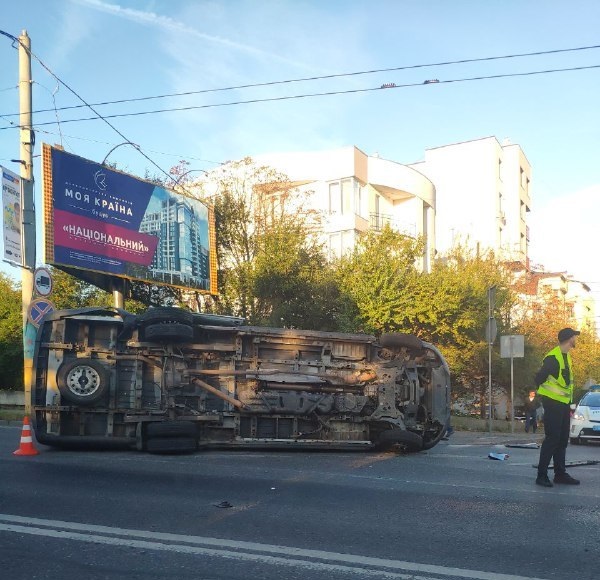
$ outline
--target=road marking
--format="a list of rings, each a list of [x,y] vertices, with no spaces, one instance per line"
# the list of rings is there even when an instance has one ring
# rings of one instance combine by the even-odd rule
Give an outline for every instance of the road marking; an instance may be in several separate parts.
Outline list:
[[[479,580],[539,580],[543,579],[505,574],[378,558],[365,556],[233,540],[147,531],[43,519],[6,514],[0,514],[0,531],[109,545],[219,557],[223,558],[323,571],[357,574],[361,577],[390,578],[401,580],[441,580],[448,578]]]

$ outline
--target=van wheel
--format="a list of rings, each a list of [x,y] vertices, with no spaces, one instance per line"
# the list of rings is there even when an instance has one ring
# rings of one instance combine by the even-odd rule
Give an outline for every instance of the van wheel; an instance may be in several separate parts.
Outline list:
[[[79,405],[90,405],[98,401],[105,396],[109,387],[109,370],[99,361],[94,359],[80,358],[62,364],[59,369],[57,375],[57,383],[62,397],[72,403]]]
[[[174,437],[195,438],[197,435],[197,428],[196,423],[189,421],[158,421],[154,422],[151,422],[146,425],[146,439],[162,437]]]
[[[193,338],[193,329],[191,326],[184,324],[172,322],[164,322],[162,323],[157,323],[146,326],[144,330],[144,339],[150,341],[161,341],[165,340],[173,342],[190,342]]]
[[[141,322],[148,325],[158,323],[178,323],[191,326],[194,322],[194,314],[191,312],[180,308],[170,307],[155,307],[149,309],[139,317]]]
[[[381,432],[375,442],[376,448],[379,450],[386,450],[398,444],[404,446],[409,452],[415,452],[423,450],[423,438],[419,435],[410,431],[401,429],[389,429]]]

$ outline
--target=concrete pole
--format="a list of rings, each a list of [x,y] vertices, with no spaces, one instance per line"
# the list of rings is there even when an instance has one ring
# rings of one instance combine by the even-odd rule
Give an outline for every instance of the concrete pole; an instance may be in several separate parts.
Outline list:
[[[22,276],[22,298],[24,365],[25,411],[28,416],[31,412],[31,387],[33,363],[33,351],[34,329],[27,319],[28,311],[33,293],[34,272],[36,259],[36,245],[35,218],[33,194],[33,161],[34,135],[32,129],[32,86],[31,63],[31,42],[27,33],[24,29],[19,39],[18,53],[19,57],[19,96],[20,126],[20,149],[22,188],[22,253],[23,259],[21,272]]]

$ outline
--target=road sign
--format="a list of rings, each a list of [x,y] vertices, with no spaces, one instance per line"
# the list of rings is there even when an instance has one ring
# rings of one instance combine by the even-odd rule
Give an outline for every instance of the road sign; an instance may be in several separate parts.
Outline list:
[[[496,319],[492,317],[488,319],[485,332],[486,334],[486,341],[490,344],[494,344],[497,334],[497,324]]]
[[[48,268],[40,267],[35,270],[34,277],[34,287],[36,292],[39,296],[46,297],[50,295],[52,291],[53,285],[53,281],[52,276]]]
[[[52,302],[45,298],[37,298],[32,300],[28,309],[28,319],[34,326],[39,327],[40,324],[44,316],[54,311],[55,307]]]
[[[500,337],[500,352],[501,358],[524,358],[524,335],[504,335]]]

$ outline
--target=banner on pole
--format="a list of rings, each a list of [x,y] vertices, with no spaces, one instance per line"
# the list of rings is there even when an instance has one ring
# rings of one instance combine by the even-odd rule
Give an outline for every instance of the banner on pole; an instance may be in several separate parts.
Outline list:
[[[21,178],[13,172],[1,167],[2,173],[3,238],[4,244],[4,260],[20,265],[22,262],[22,250],[21,233],[22,217],[21,194]]]

